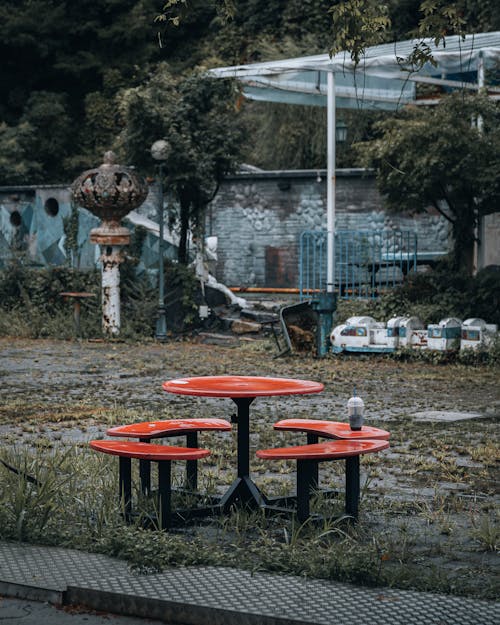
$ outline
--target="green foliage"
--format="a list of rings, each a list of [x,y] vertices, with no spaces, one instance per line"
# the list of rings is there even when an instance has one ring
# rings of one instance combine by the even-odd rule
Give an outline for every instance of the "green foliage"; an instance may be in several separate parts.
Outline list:
[[[97,457],[91,465],[88,461],[88,453],[74,446],[63,449],[51,449],[51,453],[47,453],[47,447],[53,447],[49,440],[40,436],[33,450],[25,446],[3,449],[0,459],[21,473],[17,474],[0,465],[0,538],[61,545],[70,544],[79,534],[81,547],[87,544],[109,524],[119,525],[120,521],[118,505],[115,498],[116,468],[104,459]],[[27,476],[35,481],[30,481]]]
[[[74,6],[67,0],[4,0],[0,7],[0,90],[3,96],[0,101],[0,184],[57,183],[71,180],[84,169],[95,165],[123,128],[124,118],[118,113],[123,100],[119,92],[139,86],[146,88],[160,61],[168,63],[174,76],[188,75],[196,67],[211,67],[320,53],[345,47],[357,59],[367,45],[411,36],[419,39],[412,58],[401,61],[420,63],[432,58],[421,37],[430,36],[439,40],[444,34],[500,30],[500,14],[493,0],[461,0],[455,4],[445,0],[391,0],[383,4],[370,0],[224,0],[167,0],[164,5],[156,0],[79,0],[77,20]],[[322,114],[291,108],[278,126],[279,112],[273,113],[269,133],[259,132],[259,139],[240,140],[247,159],[254,158],[270,167],[320,167],[325,155],[320,137]],[[168,134],[161,122],[153,133],[138,120],[130,131],[145,154],[151,140]],[[269,107],[259,115],[254,110],[248,118],[254,128],[264,127]],[[353,154],[339,151],[339,163],[344,166],[358,165]],[[294,141],[288,145],[285,139],[288,134]]]
[[[24,107],[21,122],[28,123],[34,130],[34,135],[28,149],[43,163],[43,170],[38,178],[31,182],[42,182],[46,180],[61,182],[60,166],[68,155],[69,150],[68,139],[71,135],[72,121],[68,113],[67,100],[64,94],[42,91],[31,93]]]
[[[433,53],[434,47],[442,44],[446,36],[454,35],[463,36],[467,33],[497,30],[499,22],[498,14],[494,0],[487,0],[483,2],[476,0],[460,0],[454,3],[447,0],[407,0],[403,2],[395,0],[382,4],[374,0],[343,0],[333,3],[330,10],[334,27],[331,46],[331,55],[344,50],[350,53],[353,61],[357,65],[368,46],[404,38],[414,39],[414,46],[408,57],[400,59],[401,65],[416,72],[427,63],[435,64]],[[430,38],[432,46],[428,43]]]
[[[83,291],[96,293],[96,298],[85,300],[82,306],[81,322],[82,334],[86,336],[95,336],[100,334],[100,319],[98,309],[100,282],[99,272],[95,271],[81,272],[68,267],[32,268],[24,264],[21,259],[15,259],[0,272],[0,335],[12,335],[34,338],[51,336],[57,338],[70,338],[74,337],[72,306],[60,296],[60,292]]]
[[[79,255],[78,257],[79,249],[78,241],[79,221],[79,212],[77,206],[72,202],[70,214],[64,217],[63,218],[63,229],[65,237],[64,242],[64,249],[70,266],[78,268],[79,264]]]
[[[242,109],[242,120],[247,128],[248,138],[243,147],[242,161],[266,169],[324,169],[327,165],[327,125],[325,108],[297,105],[291,106],[279,103],[257,103],[247,102]],[[373,138],[374,134],[373,126],[376,122],[388,117],[388,113],[373,111],[354,111],[344,110],[340,115],[347,128],[347,142],[336,144],[336,159],[337,167],[355,167],[359,165],[359,159],[352,148],[353,144]]]
[[[109,148],[110,133],[106,110],[96,125],[95,102],[86,101],[87,94],[103,93],[107,105],[114,97],[107,93],[106,77],[112,68],[128,85],[135,84],[145,68],[158,58],[159,49],[156,44],[154,18],[157,8],[156,0],[103,0],[99,3],[83,0],[78,3],[78,19],[75,19],[74,6],[66,0],[5,0],[0,7],[0,89],[2,96],[0,103],[0,119],[17,134],[23,162],[11,154],[6,170],[0,166],[0,184],[53,183],[71,179],[84,167],[94,164],[97,156],[93,150],[98,149],[100,154],[104,143]],[[32,130],[30,137],[25,137],[27,122]],[[94,138],[89,135],[97,131],[99,135]],[[2,151],[4,160],[10,154]],[[88,120],[82,104],[86,105]]]
[[[136,163],[143,171],[151,171],[155,162],[144,146],[150,146],[157,140],[164,137],[168,145],[163,163],[165,184],[178,203],[180,228],[179,261],[187,264],[187,235],[190,228],[197,233],[203,222],[204,210],[215,195],[224,176],[235,169],[240,152],[243,133],[238,121],[238,112],[234,104],[238,94],[234,82],[218,80],[202,74],[194,74],[184,78],[175,77],[163,63],[144,86],[122,92],[121,109],[125,126],[120,138],[120,144],[129,161]]]
[[[500,324],[500,272],[485,269],[473,277],[468,277],[461,273],[453,273],[446,263],[434,271],[424,274],[411,274],[404,284],[375,300],[373,306],[377,316],[385,320],[396,315],[416,315],[428,323],[436,323],[446,317],[452,316],[462,319],[474,317],[482,318],[488,323]]]
[[[14,259],[5,269],[0,272],[0,299],[2,307],[7,310],[13,310],[28,299],[32,306],[43,312],[51,313],[55,310],[67,307],[60,296],[60,292],[75,291],[96,291],[99,287],[99,273],[95,271],[80,272],[67,267],[31,268],[18,259]]]
[[[247,145],[247,150],[243,158],[247,162],[264,169],[285,169],[326,168],[326,109],[317,107],[297,106],[289,106],[285,104],[260,103],[256,105],[246,105],[243,111],[243,118],[251,133],[251,137]]]
[[[387,35],[387,31],[391,25],[387,5],[369,0],[347,0],[333,5],[330,10],[334,26],[334,36],[330,52],[332,56],[344,50],[350,52],[352,59],[357,66],[367,47],[384,42]]]
[[[417,316],[426,324],[436,323],[447,317],[455,317],[463,320],[474,317],[483,318],[487,323],[500,325],[500,272],[488,268],[481,271],[473,277],[468,277],[461,273],[453,273],[448,264],[443,263],[436,270],[425,274],[411,274],[405,283],[376,299],[370,300],[340,300],[338,305],[336,323],[340,323],[352,315],[369,315],[380,321],[385,321],[395,316]],[[442,352],[409,349],[399,350],[390,357],[405,361],[422,361],[437,364],[446,364],[454,362],[472,366],[483,364],[497,366],[500,362],[500,337],[485,349]]]
[[[379,137],[371,142],[361,143],[358,148],[363,164],[378,168],[377,182],[388,208],[395,211],[425,211],[431,208],[446,217],[452,224],[454,243],[454,267],[470,274],[472,270],[472,258],[475,230],[480,217],[496,210],[500,203],[500,180],[495,173],[500,165],[500,107],[483,96],[457,95],[446,98],[431,110],[408,108],[392,119],[378,123]],[[470,122],[480,114],[485,125],[481,131]]]
[[[0,181],[8,182],[11,184],[28,184],[41,176],[43,165],[38,161],[32,159],[31,153],[29,147],[34,139],[35,133],[35,129],[27,122],[23,122],[13,127],[9,126],[4,122],[0,122]]]
[[[393,500],[377,495],[374,499],[377,512],[367,512],[356,527],[350,527],[337,520],[326,521],[320,525],[309,523],[300,525],[276,514],[271,518],[259,512],[236,509],[229,515],[192,526],[182,533],[153,531],[142,527],[143,514],[148,510],[148,503],[134,496],[139,514],[133,524],[125,525],[117,499],[118,464],[115,459],[75,446],[55,446],[47,454],[48,439],[39,438],[34,451],[25,446],[3,449],[0,458],[21,471],[20,476],[0,465],[0,538],[4,540],[20,540],[30,543],[75,548],[93,553],[101,553],[124,560],[138,573],[154,573],[172,566],[200,565],[223,566],[253,571],[258,570],[356,583],[363,586],[388,586],[418,590],[429,590],[460,594],[469,593],[486,598],[494,597],[493,584],[487,588],[453,575],[434,576],[424,564],[436,559],[436,545],[427,546],[432,537],[417,532],[410,541],[400,520],[409,516],[423,522],[426,512],[421,502],[400,502],[399,507]],[[481,550],[495,551],[499,543],[494,515],[484,512],[474,518],[470,534]],[[36,479],[36,484],[26,481],[27,474]],[[469,528],[471,513],[469,509],[465,522]],[[383,527],[375,520],[382,512]],[[450,550],[443,539],[438,547]],[[415,559],[419,562],[419,575],[415,569]],[[363,507],[370,508],[370,500]]]
[[[158,297],[157,290],[151,282],[147,275],[143,274],[138,277],[121,279],[121,320],[120,337],[126,339],[138,340],[154,337],[155,323],[158,306]]]
[[[167,317],[167,325],[172,331],[177,332],[187,331],[193,328],[198,320],[198,307],[201,302],[200,284],[192,268],[178,263],[166,262],[165,267],[165,297]]]
[[[152,338],[155,334],[158,309],[158,285],[145,273],[136,276],[133,259],[122,265],[121,294],[121,302],[122,308],[120,337],[126,339],[141,340],[145,338]],[[201,302],[200,286],[193,269],[184,265],[166,260],[164,270],[164,284],[167,330],[170,334],[177,334],[191,331],[199,321],[198,314],[198,307]]]
[[[29,338],[51,337],[56,338],[74,338],[72,304],[61,297],[60,292],[84,291],[94,293],[96,297],[82,301],[81,332],[84,337],[101,337],[101,314],[100,303],[101,275],[99,271],[81,271],[68,267],[32,268],[17,259],[0,272],[0,336],[17,336]],[[133,235],[127,260],[121,266],[121,338],[135,340],[146,339],[154,336],[158,305],[158,288],[146,273],[137,275],[136,271],[140,256],[144,232],[139,227]],[[173,334],[191,331],[198,321],[198,307],[201,302],[201,295],[199,283],[192,268],[166,261],[164,291],[166,296],[167,328]]]

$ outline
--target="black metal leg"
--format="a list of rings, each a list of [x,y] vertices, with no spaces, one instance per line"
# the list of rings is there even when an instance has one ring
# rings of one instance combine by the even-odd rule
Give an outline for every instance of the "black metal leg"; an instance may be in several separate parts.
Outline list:
[[[254,398],[249,398],[232,398],[237,406],[237,416],[233,418],[233,422],[237,422],[237,477],[221,499],[220,504],[223,510],[227,512],[235,502],[256,506],[263,506],[268,502],[250,477],[250,444],[249,421],[249,408]]]
[[[346,514],[357,520],[358,516],[358,512],[360,489],[360,463],[359,456],[355,456],[346,458],[346,473],[345,510]]]
[[[313,475],[311,488],[317,490],[319,485],[319,462],[316,461]],[[319,439],[318,435],[314,433],[307,433],[307,444],[314,444],[318,443]]]
[[[186,463],[186,488],[190,490],[197,491],[198,475],[198,469],[197,460],[188,460]],[[198,445],[198,436],[196,430],[195,432],[191,432],[186,435],[186,443],[187,447],[192,448],[196,448]]]
[[[232,400],[236,403],[238,409],[237,418],[237,473],[238,477],[247,477],[249,474],[250,437],[249,432],[249,408],[254,399],[255,398],[236,398]]]
[[[311,488],[314,478],[315,473],[318,469],[318,461],[312,460],[297,460],[297,519],[302,523],[306,521],[310,515],[310,498]]]
[[[170,527],[172,519],[171,508],[171,461],[159,461],[158,464],[158,492],[158,506],[159,524],[162,530],[168,529]]]
[[[139,470],[141,486],[141,491],[144,495],[148,495],[151,491],[151,462],[148,460],[139,460]],[[140,442],[149,442],[149,439],[139,439]]]
[[[130,521],[132,509],[131,467],[131,459],[129,458],[119,456],[119,498],[124,511],[124,515],[126,522]]]

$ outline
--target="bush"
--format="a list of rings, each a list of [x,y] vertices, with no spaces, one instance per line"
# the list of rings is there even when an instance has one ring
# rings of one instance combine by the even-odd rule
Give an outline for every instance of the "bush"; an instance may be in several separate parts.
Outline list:
[[[353,315],[369,315],[381,321],[386,321],[395,315],[416,315],[426,323],[436,323],[447,317],[456,317],[463,320],[472,317],[482,318],[488,323],[500,324],[500,271],[493,268],[486,268],[471,278],[449,271],[447,265],[443,264],[434,271],[427,274],[410,274],[403,285],[373,300],[352,300],[339,302],[337,317],[339,321]]]
[[[94,293],[96,297],[83,300],[81,319],[81,336],[86,337],[101,336],[101,273],[97,270],[83,271],[61,266],[57,267],[38,268],[27,265],[22,259],[16,259],[0,271],[0,334],[28,338],[54,338],[65,339],[74,337],[73,315],[71,305],[61,297],[60,292],[79,292],[84,291]],[[146,273],[136,276],[137,259],[132,255],[121,265],[121,325],[120,338],[135,339],[154,337],[158,307],[158,287]],[[198,322],[198,306],[201,300],[199,283],[191,269],[173,262],[165,262],[165,284],[167,327],[169,332],[177,333],[192,330]]]
[[[0,273],[0,304],[3,309],[8,311],[18,309],[23,306],[35,309],[41,312],[53,314],[57,310],[67,309],[67,305],[59,293],[70,291],[86,291],[98,294],[100,289],[100,276],[98,270],[88,271],[81,271],[62,266],[42,268],[31,267],[20,260],[13,260]]]

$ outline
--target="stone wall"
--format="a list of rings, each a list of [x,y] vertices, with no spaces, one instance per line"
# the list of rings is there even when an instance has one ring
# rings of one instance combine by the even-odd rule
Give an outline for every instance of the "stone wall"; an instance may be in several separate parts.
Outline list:
[[[306,230],[326,230],[326,171],[292,171],[287,172],[252,172],[230,177],[224,182],[207,215],[206,234],[218,237],[216,276],[220,282],[235,286],[298,287],[300,234]],[[381,198],[376,188],[374,174],[363,170],[337,170],[336,215],[336,228],[350,230],[410,229],[418,234],[418,251],[446,252],[448,248],[449,229],[446,220],[438,215],[389,215],[383,210]]]
[[[299,245],[301,232],[326,229],[326,171],[258,172],[227,177],[207,213],[206,234],[218,237],[218,261],[209,267],[220,282],[232,286],[298,287]],[[98,225],[98,219],[84,209],[79,210],[78,254],[76,259],[67,259],[64,244],[63,220],[71,211],[69,186],[0,187],[0,268],[16,251],[25,253],[31,262],[39,266],[69,264],[83,268],[96,267],[99,255],[97,248],[88,241],[90,229]],[[418,252],[447,252],[449,245],[449,224],[437,214],[409,215],[389,215],[383,210],[382,201],[377,191],[373,173],[362,170],[337,170],[336,229],[357,230],[407,229],[416,232],[418,239]],[[158,200],[156,189],[152,188],[146,202],[124,223],[133,230],[134,222],[148,230],[138,271],[155,272],[158,264],[157,211]],[[480,265],[500,264],[500,212],[484,218]],[[166,234],[166,253],[169,258],[176,258],[175,235]]]
[[[89,237],[91,229],[99,225],[100,220],[82,207],[78,211],[78,225],[77,250],[72,259],[68,258],[65,246],[64,220],[71,215],[71,194],[69,186],[51,186],[0,187],[0,267],[4,266],[14,254],[22,254],[28,262],[36,266],[67,265],[82,269],[91,269],[99,264],[100,247],[90,243]],[[154,273],[158,266],[158,228],[155,220],[158,202],[157,191],[153,186],[141,209],[141,213],[131,213],[123,222],[132,232],[137,224],[144,227],[147,232],[143,245],[138,271],[148,271]],[[167,233],[165,243],[165,256],[172,259],[177,257],[176,244]]]

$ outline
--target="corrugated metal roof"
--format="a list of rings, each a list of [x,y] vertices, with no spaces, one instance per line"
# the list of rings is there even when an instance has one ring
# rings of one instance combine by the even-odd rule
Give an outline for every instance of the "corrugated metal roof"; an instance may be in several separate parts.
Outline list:
[[[403,41],[375,46],[367,48],[358,65],[354,64],[348,53],[342,52],[332,57],[326,54],[293,58],[210,70],[210,74],[219,77],[236,77],[245,85],[244,92],[247,97],[261,100],[326,106],[326,72],[335,72],[336,80],[335,90],[338,108],[371,108],[394,109],[415,99],[416,92],[414,82],[426,78],[440,79],[451,75],[459,87],[461,80],[471,80],[465,75],[477,71],[479,58],[483,58],[485,67],[489,68],[500,65],[500,31],[488,33],[447,37],[436,47],[432,39]],[[427,44],[432,51],[436,66],[428,63],[417,72],[405,66],[404,62],[419,42]]]

